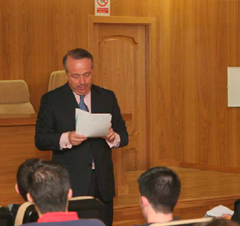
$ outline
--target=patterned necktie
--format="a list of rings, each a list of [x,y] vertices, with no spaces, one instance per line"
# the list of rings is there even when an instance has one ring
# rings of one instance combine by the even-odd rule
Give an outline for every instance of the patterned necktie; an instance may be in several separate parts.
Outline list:
[[[80,95],[80,99],[79,108],[83,110],[88,112],[88,109],[84,102],[84,99],[85,95]]]

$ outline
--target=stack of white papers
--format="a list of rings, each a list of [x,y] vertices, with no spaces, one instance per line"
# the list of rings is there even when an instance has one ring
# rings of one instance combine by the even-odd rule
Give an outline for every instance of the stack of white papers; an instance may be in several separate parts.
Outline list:
[[[206,212],[207,216],[214,217],[221,217],[223,213],[224,214],[228,214],[233,215],[234,211],[233,211],[230,209],[222,205],[219,205],[208,211],[207,210],[207,214]]]
[[[84,111],[80,109],[76,109],[75,113],[76,125],[76,133],[82,135],[84,135],[89,138],[99,137],[103,137],[107,135],[110,127],[111,127],[111,118],[112,118],[111,114],[98,114],[94,113],[92,114],[88,112]]]

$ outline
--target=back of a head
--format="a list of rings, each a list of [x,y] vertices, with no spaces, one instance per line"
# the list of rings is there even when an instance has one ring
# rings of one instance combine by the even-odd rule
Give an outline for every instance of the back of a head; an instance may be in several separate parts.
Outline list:
[[[27,201],[27,196],[26,196],[29,189],[29,177],[35,170],[37,168],[42,164],[42,160],[41,159],[33,158],[27,160],[20,165],[17,172],[17,184],[19,192],[25,201]]]
[[[165,167],[155,167],[148,170],[139,177],[138,181],[139,185],[139,189],[141,196],[145,196],[156,212],[160,212],[165,214],[172,213],[180,194],[181,186],[180,180],[177,174],[172,170]]]
[[[225,219],[221,218],[214,218],[213,220],[209,222],[199,223],[198,223],[193,226],[239,226],[239,224],[237,224],[237,223],[230,220]]]
[[[61,165],[50,162],[44,162],[41,166],[37,168],[30,178],[29,185],[29,191],[32,198],[39,210],[42,214],[50,212],[54,212],[65,211],[67,206],[68,194],[70,188],[70,184],[69,175],[65,167]]]

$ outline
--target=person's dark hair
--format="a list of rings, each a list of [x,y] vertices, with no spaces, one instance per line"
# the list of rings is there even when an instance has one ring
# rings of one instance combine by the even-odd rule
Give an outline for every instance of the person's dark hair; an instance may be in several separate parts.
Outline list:
[[[237,223],[230,220],[225,219],[221,218],[213,218],[213,220],[209,222],[198,223],[193,226],[239,226],[239,224],[237,224]]]
[[[26,202],[27,200],[27,196],[26,196],[29,189],[29,177],[35,170],[37,168],[41,165],[42,161],[41,159],[35,158],[30,158],[32,159],[28,159],[22,163],[19,167],[17,171],[17,183],[19,191],[22,197]]]
[[[50,162],[44,162],[41,166],[36,169],[29,179],[29,192],[33,200],[42,214],[50,212],[56,212],[65,211],[66,209],[68,197],[68,192],[70,188],[70,181],[68,172],[64,166],[62,165]]]
[[[173,210],[176,204],[180,194],[181,186],[180,180],[177,174],[172,170],[165,167],[155,167],[148,170],[139,177],[138,181],[139,185],[139,189],[141,196],[145,196],[153,207],[156,212],[166,213],[165,214],[173,212]]]
[[[68,57],[70,57],[74,59],[80,59],[78,60],[85,58],[91,59],[92,63],[92,70],[93,68],[93,58],[92,54],[87,51],[87,50],[81,48],[77,48],[69,51],[68,52],[63,58],[63,65],[66,73],[68,73],[68,71],[66,63]]]

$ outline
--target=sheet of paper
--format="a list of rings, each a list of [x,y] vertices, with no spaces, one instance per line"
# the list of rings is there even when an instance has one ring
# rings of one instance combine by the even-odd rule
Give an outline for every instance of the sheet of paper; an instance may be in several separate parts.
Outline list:
[[[221,217],[222,214],[228,214],[233,215],[234,211],[233,211],[226,207],[222,205],[218,205],[220,206],[217,206],[212,209],[208,211],[207,210],[207,214],[208,216],[217,217]]]
[[[104,113],[100,114],[92,113],[87,112],[80,109],[76,109],[75,113],[76,125],[76,133],[79,134],[84,135],[89,138],[100,137],[106,136],[111,126],[111,118],[112,118],[111,114]]]

